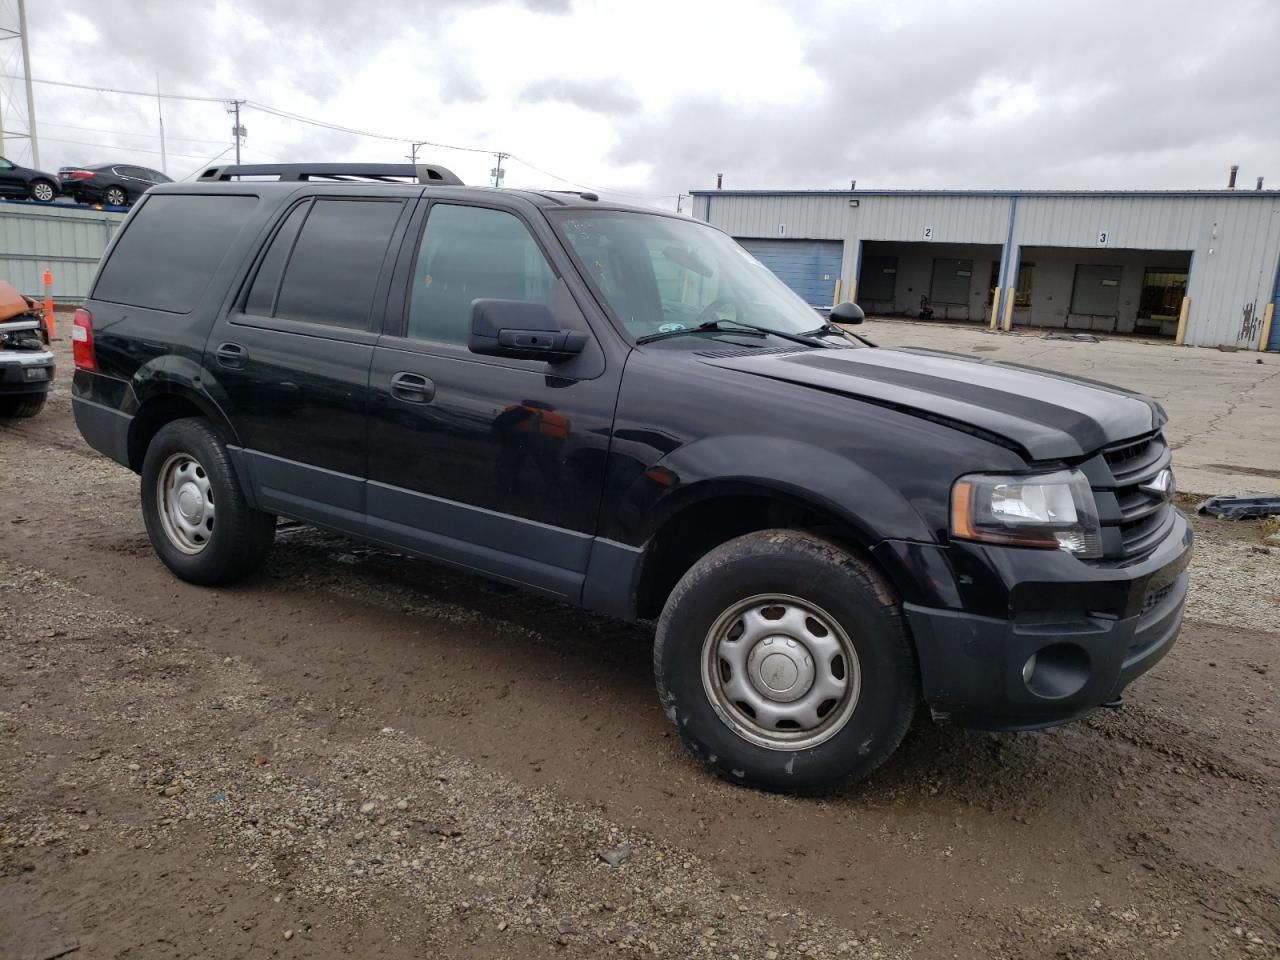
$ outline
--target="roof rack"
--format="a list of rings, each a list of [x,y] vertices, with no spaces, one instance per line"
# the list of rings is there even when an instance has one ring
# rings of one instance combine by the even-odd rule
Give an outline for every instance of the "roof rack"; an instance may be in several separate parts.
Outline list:
[[[327,163],[311,164],[259,164],[218,166],[205,169],[198,178],[199,182],[229,181],[235,177],[274,177],[280,181],[298,181],[321,180],[335,182],[403,182],[407,180],[425,183],[452,185],[463,185],[463,181],[447,167],[431,164]]]

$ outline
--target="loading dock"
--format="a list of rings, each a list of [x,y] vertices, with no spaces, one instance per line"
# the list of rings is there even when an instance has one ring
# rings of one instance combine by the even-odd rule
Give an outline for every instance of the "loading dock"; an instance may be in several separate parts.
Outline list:
[[[906,190],[746,191],[694,191],[693,214],[752,244],[768,238],[843,245],[838,277],[845,298],[852,295],[870,312],[951,321],[986,322],[1006,329],[1021,326],[1168,337],[1187,345],[1280,350],[1280,191],[910,191]],[[830,246],[821,272],[793,261],[785,280],[815,305],[828,305],[835,286],[829,270],[837,246]]]
[[[999,263],[1001,247],[994,244],[956,244],[900,243],[869,241],[864,243],[858,275],[853,289],[860,304],[870,314],[912,317],[927,316],[934,320],[982,322],[987,319],[994,285],[993,270]]]

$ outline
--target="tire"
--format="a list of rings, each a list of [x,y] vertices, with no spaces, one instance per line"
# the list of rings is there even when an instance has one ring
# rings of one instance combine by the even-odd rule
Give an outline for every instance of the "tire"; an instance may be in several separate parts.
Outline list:
[[[0,417],[7,418],[28,418],[36,416],[44,408],[47,397],[45,393],[0,397]]]
[[[660,703],[698,760],[730,781],[770,790],[807,794],[828,792],[867,778],[895,751],[910,725],[920,696],[915,652],[899,602],[873,566],[816,535],[790,530],[769,530],[743,536],[719,546],[694,564],[672,591],[658,622],[655,645],[655,674]]]
[[[149,538],[159,558],[179,578],[200,585],[225,584],[240,580],[257,570],[265,560],[274,539],[275,516],[249,508],[223,442],[210,423],[202,418],[184,418],[167,423],[155,434],[145,454],[141,478],[141,506]]]
[[[119,187],[114,186],[109,188],[104,192],[103,199],[104,204],[108,206],[127,206],[127,195],[123,189]]]
[[[30,182],[28,188],[28,192],[31,199],[43,203],[49,203],[53,201],[57,195],[57,187],[50,181],[46,179],[37,179]]]

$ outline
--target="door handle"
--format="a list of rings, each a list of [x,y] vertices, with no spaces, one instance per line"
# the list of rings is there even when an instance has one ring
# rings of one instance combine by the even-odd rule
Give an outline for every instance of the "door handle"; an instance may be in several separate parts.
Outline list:
[[[391,377],[391,393],[394,398],[407,402],[418,403],[427,403],[433,399],[435,391],[435,385],[430,379],[419,374],[407,372],[398,372]]]
[[[218,363],[224,367],[233,368],[242,368],[248,356],[244,347],[235,343],[227,342],[218,346],[215,353]]]

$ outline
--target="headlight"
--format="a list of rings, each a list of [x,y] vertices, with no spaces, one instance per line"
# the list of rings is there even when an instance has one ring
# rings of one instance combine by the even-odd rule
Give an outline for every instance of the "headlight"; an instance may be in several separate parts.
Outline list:
[[[1102,555],[1101,536],[1094,497],[1086,476],[1074,469],[1049,474],[1020,476],[969,475],[958,480],[953,486],[951,502],[951,533],[953,537],[993,543],[1064,550],[1082,558],[1096,558]]]

